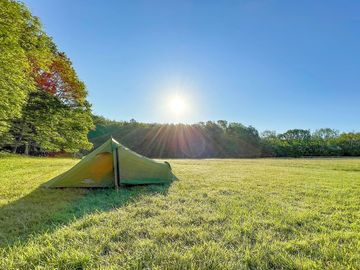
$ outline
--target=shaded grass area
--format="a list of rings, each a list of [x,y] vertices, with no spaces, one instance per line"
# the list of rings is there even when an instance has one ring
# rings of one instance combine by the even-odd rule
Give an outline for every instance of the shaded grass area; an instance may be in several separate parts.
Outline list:
[[[0,180],[1,185],[0,190],[0,247],[8,247],[15,244],[19,244],[40,233],[49,232],[55,229],[59,226],[71,222],[84,215],[94,212],[99,212],[123,205],[130,202],[140,195],[158,193],[165,193],[169,185],[157,185],[139,186],[133,187],[129,186],[119,190],[111,189],[49,189],[42,187],[44,180],[50,179],[80,161],[76,159],[61,159],[29,158],[18,156],[6,155],[8,156],[0,158],[2,173]]]
[[[0,269],[7,269],[97,269],[254,269],[359,269],[360,262],[360,159],[275,159],[233,160],[171,160],[174,172],[180,180],[173,183],[170,187],[154,186],[121,189],[118,193],[113,190],[90,190],[70,189],[54,190],[42,189],[38,186],[73,165],[77,160],[13,157],[0,158]]]

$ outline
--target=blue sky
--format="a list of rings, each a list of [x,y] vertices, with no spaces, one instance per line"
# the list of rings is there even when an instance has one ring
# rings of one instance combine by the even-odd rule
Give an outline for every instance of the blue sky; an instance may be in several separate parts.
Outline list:
[[[47,33],[53,37],[60,50],[66,52],[78,73],[87,86],[94,113],[116,120],[128,120],[132,118],[146,122],[181,122],[192,123],[200,121],[224,119],[254,126],[261,131],[267,129],[281,131],[292,128],[316,129],[322,127],[330,127],[345,131],[360,130],[360,1],[191,1],[183,0],[145,1],[25,0],[26,4],[34,14],[40,18]],[[180,115],[173,115],[167,105],[174,94],[181,96],[186,104],[186,111]]]

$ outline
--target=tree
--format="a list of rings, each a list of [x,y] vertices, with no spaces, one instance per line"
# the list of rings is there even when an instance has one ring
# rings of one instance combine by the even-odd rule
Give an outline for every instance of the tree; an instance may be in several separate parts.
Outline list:
[[[225,120],[218,120],[217,123],[224,131],[226,131],[228,126],[228,122]]]
[[[8,0],[0,0],[0,142],[0,146],[11,146],[16,153],[20,148],[23,153],[42,151],[77,151],[82,148],[88,148],[92,145],[87,141],[87,134],[92,125],[90,105],[86,100],[87,93],[83,82],[78,78],[70,60],[66,57],[65,53],[59,51],[49,36],[43,31],[39,19],[33,16],[25,6],[16,1]]]
[[[21,115],[22,106],[25,104],[28,93],[34,90],[35,86],[32,74],[35,66],[45,69],[51,60],[51,47],[50,49],[51,40],[42,30],[38,18],[32,16],[25,6],[15,1],[5,0],[0,0],[0,74],[0,135],[4,134],[8,128],[11,120]]]
[[[336,139],[339,135],[339,132],[333,129],[327,128],[322,128],[313,132],[311,141],[312,153],[315,155],[321,156],[334,155],[339,155],[340,153],[340,148],[336,143]]]
[[[294,141],[292,140],[304,141],[308,140],[312,137],[311,136],[310,130],[296,129],[291,129],[280,135],[280,138],[287,141]]]
[[[350,132],[348,133],[343,133],[336,139],[337,143],[340,147],[343,155],[348,156],[359,156],[360,154],[360,133]]]
[[[81,149],[89,149],[92,145],[88,142],[87,133],[93,127],[90,107],[85,98],[87,93],[86,92],[84,83],[79,80],[74,69],[72,68],[70,60],[62,53],[55,51],[53,55],[53,61],[47,70],[36,70],[35,79],[37,90],[30,93],[26,104],[23,109],[22,117],[13,121],[12,129],[14,140],[13,147],[13,152],[17,151],[20,145],[24,145],[24,153],[27,154],[30,146],[34,151],[37,149],[43,151],[60,151],[75,152]]]
[[[277,139],[277,135],[276,131],[268,130],[266,130],[261,133],[261,138],[265,140],[273,140]]]
[[[74,69],[72,68],[72,64],[70,60],[66,57],[65,53],[59,52],[54,48],[53,56],[52,61],[49,66],[47,70],[37,67],[35,71],[35,80],[37,87],[46,92],[58,98],[62,102],[70,106],[77,106],[85,101],[85,98],[87,94],[86,92],[84,83],[79,80]]]
[[[21,146],[21,152],[27,154],[31,153],[54,152],[62,151],[69,152],[76,152],[82,149],[89,149],[92,145],[88,142],[87,137],[88,132],[92,127],[92,121],[91,117],[90,106],[86,103],[81,108],[70,108],[65,104],[60,101],[57,97],[43,91],[38,91],[30,93],[28,101],[23,110],[23,117],[15,120],[12,125],[11,132],[14,138],[13,148],[13,152],[17,152]]]
[[[26,22],[29,17],[22,5],[12,1],[0,0],[0,92],[0,138],[3,138],[8,129],[9,129],[11,120],[16,117],[20,116],[22,107],[26,99],[28,93],[33,87],[32,82],[28,75],[31,69],[26,52],[22,46],[21,38],[23,37],[22,33],[25,32]]]
[[[333,139],[339,136],[339,131],[329,128],[322,128],[315,131],[312,136],[315,138],[325,140]]]

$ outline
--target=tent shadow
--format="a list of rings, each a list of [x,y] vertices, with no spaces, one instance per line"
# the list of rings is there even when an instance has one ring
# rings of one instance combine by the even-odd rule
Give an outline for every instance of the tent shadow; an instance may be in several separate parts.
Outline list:
[[[0,248],[10,247],[16,244],[20,244],[37,235],[47,232],[51,232],[60,226],[68,224],[85,215],[99,211],[106,211],[126,205],[140,199],[144,195],[161,194],[166,195],[171,184],[159,184],[136,186],[122,186],[118,190],[112,189],[81,189],[77,188],[47,189],[39,187],[27,195],[0,208]]]

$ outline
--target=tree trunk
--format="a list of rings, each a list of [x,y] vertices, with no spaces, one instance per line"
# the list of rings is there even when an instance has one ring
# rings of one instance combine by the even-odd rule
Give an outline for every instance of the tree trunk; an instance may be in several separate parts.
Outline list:
[[[24,153],[25,155],[29,155],[29,143],[27,142],[25,142],[25,148]]]
[[[15,138],[15,145],[14,143],[13,153],[16,154],[19,144],[23,138],[25,126],[25,124],[23,121],[22,125],[20,135],[17,141]]]

